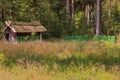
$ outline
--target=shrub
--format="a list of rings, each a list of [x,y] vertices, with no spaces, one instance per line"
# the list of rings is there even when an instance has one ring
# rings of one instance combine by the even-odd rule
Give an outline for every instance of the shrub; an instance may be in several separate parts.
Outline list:
[[[6,56],[5,58],[4,54],[0,53],[0,64],[3,64],[6,60]]]

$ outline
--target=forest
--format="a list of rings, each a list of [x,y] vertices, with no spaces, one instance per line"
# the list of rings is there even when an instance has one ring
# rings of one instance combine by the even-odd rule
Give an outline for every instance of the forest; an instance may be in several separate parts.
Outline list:
[[[66,36],[83,35],[87,35],[91,37],[95,35],[119,35],[120,17],[120,1],[118,0],[0,0],[0,28],[2,28],[4,24],[5,21],[9,21],[26,22],[39,21],[42,25],[46,27],[48,31],[45,34],[44,32],[44,37],[47,38],[62,38]]]

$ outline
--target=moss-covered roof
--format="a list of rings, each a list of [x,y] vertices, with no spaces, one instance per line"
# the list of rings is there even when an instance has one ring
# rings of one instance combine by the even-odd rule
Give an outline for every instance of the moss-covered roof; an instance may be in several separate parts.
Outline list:
[[[37,21],[32,21],[34,22],[12,22],[11,25],[15,25],[28,26],[41,26],[41,23]]]
[[[9,22],[6,22],[6,28],[2,31],[4,32],[7,28],[8,27],[10,27],[13,32],[20,33],[34,32],[44,32],[48,30],[38,22],[11,22],[13,23]]]

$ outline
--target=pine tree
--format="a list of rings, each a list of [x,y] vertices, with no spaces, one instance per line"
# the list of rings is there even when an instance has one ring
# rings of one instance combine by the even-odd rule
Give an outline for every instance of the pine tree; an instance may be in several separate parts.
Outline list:
[[[74,12],[75,14],[74,9],[74,0],[71,0],[71,23],[74,24]]]
[[[2,23],[2,25],[4,25],[5,19],[5,10],[9,8],[10,8],[11,5],[10,4],[8,0],[0,0],[0,20]]]
[[[70,19],[70,0],[66,0],[66,22],[68,23]]]

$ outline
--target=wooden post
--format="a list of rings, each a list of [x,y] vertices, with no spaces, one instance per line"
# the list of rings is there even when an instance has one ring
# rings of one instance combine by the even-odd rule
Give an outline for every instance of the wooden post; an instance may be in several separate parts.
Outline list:
[[[42,33],[40,33],[40,41],[42,41]]]
[[[119,37],[120,35],[120,29],[119,31]]]
[[[3,35],[3,40],[4,42],[7,41],[5,37],[6,34]]]

